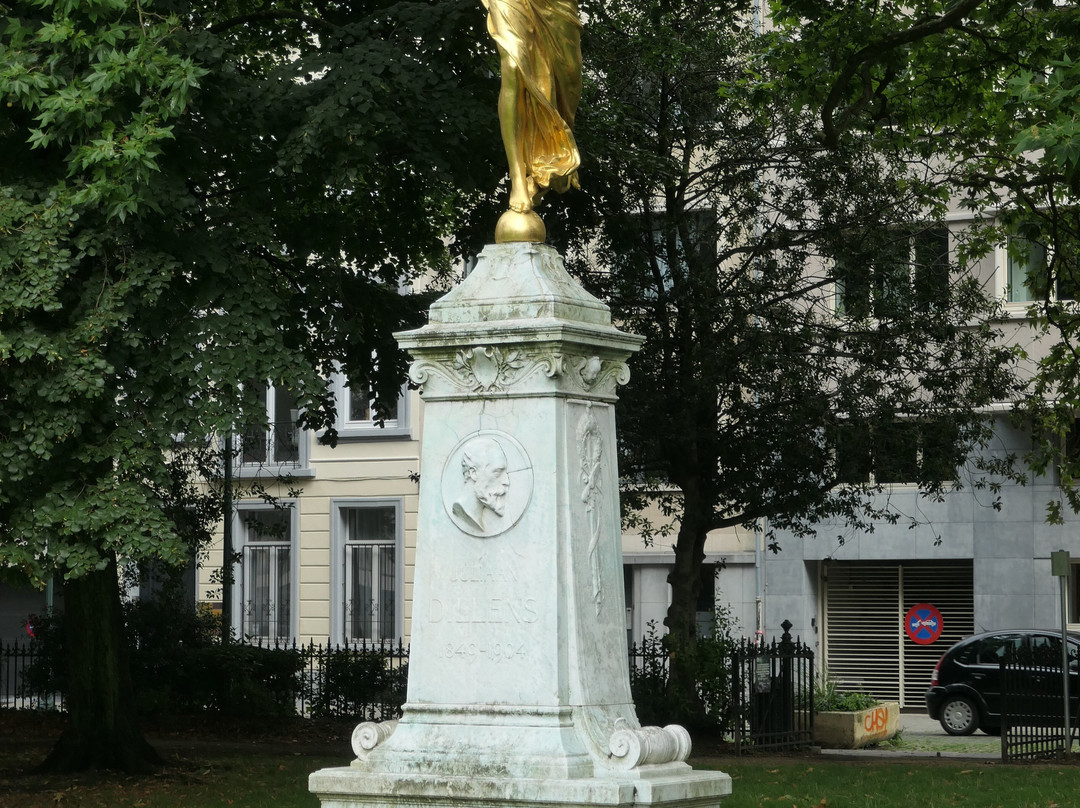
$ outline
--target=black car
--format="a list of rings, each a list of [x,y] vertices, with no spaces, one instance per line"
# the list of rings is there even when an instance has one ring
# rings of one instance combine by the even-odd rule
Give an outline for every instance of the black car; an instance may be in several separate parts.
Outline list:
[[[946,732],[952,735],[969,735],[977,728],[989,734],[1001,734],[1001,684],[1000,663],[1007,659],[1037,658],[1058,665],[1058,688],[1060,684],[1061,631],[1018,629],[978,634],[959,641],[944,654],[935,666],[925,698],[928,716],[939,721]],[[1077,665],[1080,654],[1080,634],[1069,634],[1070,693],[1080,692],[1080,676]],[[1075,714],[1077,703],[1074,696],[1069,710]],[[1046,682],[1047,689],[1053,689],[1054,682]]]

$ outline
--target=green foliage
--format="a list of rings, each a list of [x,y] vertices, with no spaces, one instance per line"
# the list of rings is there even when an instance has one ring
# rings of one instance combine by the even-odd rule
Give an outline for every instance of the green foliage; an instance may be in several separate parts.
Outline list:
[[[309,716],[380,720],[399,714],[406,697],[408,664],[394,648],[325,648],[318,646],[261,647],[220,641],[220,616],[167,594],[156,599],[127,603],[124,612],[127,644],[130,652],[134,702],[141,717],[214,713],[226,716],[259,717],[295,715],[301,701]],[[63,632],[63,614],[47,618],[34,618],[33,662],[22,680],[23,695],[66,694]]]
[[[947,220],[951,164],[935,172],[914,110],[894,128],[871,125],[880,109],[860,94],[863,63],[888,73],[902,62],[862,50],[879,32],[880,16],[902,25],[907,5],[793,2],[772,4],[780,26],[767,32],[754,24],[754,3],[604,1],[584,3],[590,20],[583,33],[586,85],[577,127],[583,152],[592,157],[578,220],[590,224],[567,243],[568,263],[592,291],[609,302],[619,326],[647,337],[629,382],[620,392],[620,467],[634,531],[649,540],[676,530],[668,627],[674,682],[684,682],[687,701],[701,698],[681,666],[695,661],[695,613],[706,538],[713,529],[766,526],[774,550],[777,530],[808,537],[827,529],[839,540],[882,524],[918,523],[919,509],[900,511],[884,492],[890,477],[852,472],[851,455],[837,448],[852,437],[864,456],[890,459],[889,446],[914,446],[916,430],[933,449],[894,473],[932,499],[965,485],[992,485],[986,474],[1009,474],[1009,459],[965,462],[992,434],[986,407],[1017,395],[1016,356],[989,325],[1000,307],[948,250],[927,249]],[[643,515],[654,506],[662,515],[654,524]]]
[[[344,716],[382,720],[398,715],[405,702],[408,664],[394,666],[391,659],[377,649],[362,649],[340,648],[327,650],[321,657],[321,664],[307,700],[312,717]],[[374,705],[380,706],[379,714],[369,714]]]
[[[850,712],[866,710],[881,703],[871,695],[858,691],[840,690],[835,680],[825,675],[819,675],[815,678],[814,689],[814,706],[815,712]]]
[[[1080,461],[1063,436],[1072,432],[1080,401],[1076,355],[1080,324],[1071,301],[1080,278],[1080,169],[1080,134],[1075,116],[1079,74],[1073,46],[1080,32],[1080,8],[1075,3],[923,0],[917,3],[856,6],[845,3],[779,0],[772,4],[777,27],[774,52],[787,70],[781,74],[795,90],[793,106],[818,120],[820,140],[832,147],[858,137],[870,138],[881,152],[907,152],[924,160],[943,192],[975,220],[959,249],[962,256],[986,256],[1012,232],[1047,247],[1048,266],[1028,286],[1033,300],[1029,313],[1038,343],[1018,352],[1029,365],[1032,382],[1018,399],[1017,423],[1033,435],[1033,447],[1023,460],[1038,475],[1060,470],[1061,497],[1047,503],[1047,520],[1061,523],[1063,507],[1080,512]]]
[[[450,267],[450,243],[485,215],[502,161],[494,103],[498,90],[480,11],[473,1],[240,3],[199,0],[17,0],[3,4],[0,22],[0,394],[0,564],[33,581],[86,579],[121,560],[180,566],[207,541],[221,510],[213,488],[198,488],[199,477],[214,476],[220,436],[266,427],[267,414],[258,401],[259,383],[268,382],[294,391],[302,424],[335,439],[331,374],[342,368],[352,383],[374,391],[377,412],[398,397],[406,361],[391,334],[421,323],[427,300],[398,291],[419,275],[438,279]],[[102,711],[71,726],[135,726],[112,714],[128,706],[121,694],[94,687],[69,704],[74,714],[95,703]],[[269,664],[253,651],[221,660],[233,678],[230,694],[245,702],[248,682]],[[115,764],[128,766],[145,751],[117,748]],[[76,660],[96,670],[117,670],[121,660]],[[116,637],[85,651],[104,655],[122,645]],[[103,746],[85,738],[82,748],[100,752]]]
[[[631,663],[631,691],[639,718],[646,725],[660,725],[679,721],[696,729],[724,732],[731,730],[733,710],[732,654],[737,644],[733,634],[735,626],[729,608],[717,609],[711,634],[700,638],[691,651],[695,656],[683,666],[694,676],[697,699],[689,703],[683,691],[669,686],[669,662],[671,653],[664,638],[657,636],[655,625],[650,627]]]
[[[49,703],[54,694],[62,693],[64,689],[63,682],[65,668],[61,624],[55,617],[34,615],[29,618],[33,628],[33,639],[29,645],[33,654],[32,663],[25,668],[19,686],[19,696],[33,697],[37,703]]]
[[[632,696],[639,719],[646,725],[661,725],[672,720],[671,716],[676,712],[669,707],[667,700],[668,655],[661,638],[656,635],[655,626],[651,625],[649,631],[631,655],[630,682]]]
[[[0,153],[0,437],[0,562],[41,581],[53,570],[68,578],[103,568],[111,556],[180,563],[207,531],[185,532],[175,522],[192,495],[180,470],[228,429],[263,425],[251,379],[290,386],[311,428],[333,427],[333,400],[325,380],[338,365],[384,401],[397,398],[405,361],[391,334],[419,322],[424,302],[398,293],[398,286],[421,273],[437,276],[449,266],[448,236],[469,226],[460,211],[482,209],[498,149],[490,55],[481,50],[483,16],[470,3],[314,4],[251,11],[242,5],[168,0],[73,3],[44,1],[8,3],[0,30]]]
[[[278,716],[295,714],[295,701],[301,690],[301,672],[305,661],[299,649],[268,649],[233,643],[221,645],[219,618],[206,610],[197,610],[177,599],[130,602],[125,608],[126,639],[130,653],[134,702],[140,715],[147,716],[208,712],[241,716]],[[34,662],[27,671],[24,687],[28,693],[66,693],[62,615],[35,621]]]

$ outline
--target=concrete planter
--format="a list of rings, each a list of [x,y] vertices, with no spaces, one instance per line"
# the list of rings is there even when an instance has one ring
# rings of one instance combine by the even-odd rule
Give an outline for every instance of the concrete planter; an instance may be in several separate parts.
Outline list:
[[[866,710],[850,712],[820,712],[815,715],[813,733],[815,743],[822,747],[850,749],[860,748],[892,738],[899,732],[900,707],[898,702],[885,702]]]

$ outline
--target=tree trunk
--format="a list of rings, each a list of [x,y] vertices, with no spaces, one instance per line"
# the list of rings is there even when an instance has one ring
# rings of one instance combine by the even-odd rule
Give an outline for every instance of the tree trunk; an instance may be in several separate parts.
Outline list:
[[[48,771],[78,771],[93,768],[117,769],[128,772],[147,772],[162,764],[162,760],[144,738],[138,725],[136,707],[132,694],[128,649],[124,629],[117,568],[114,560],[105,569],[65,582],[63,626],[67,674],[67,697],[68,721],[64,731],[41,768]]]
[[[670,653],[667,693],[670,705],[676,712],[676,719],[693,727],[706,722],[704,705],[697,688],[698,674],[697,602],[701,586],[701,570],[705,559],[704,546],[706,531],[696,527],[697,519],[684,507],[683,518],[675,548],[675,563],[668,576],[672,598],[664,623],[670,631],[665,640]]]

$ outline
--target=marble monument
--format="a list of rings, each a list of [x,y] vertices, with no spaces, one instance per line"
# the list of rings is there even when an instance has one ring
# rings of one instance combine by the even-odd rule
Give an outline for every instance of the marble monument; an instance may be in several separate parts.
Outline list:
[[[570,278],[556,250],[539,243],[519,242],[486,246],[470,276],[431,307],[428,326],[397,335],[414,360],[409,374],[421,386],[425,405],[408,693],[401,720],[361,724],[353,735],[353,763],[312,773],[308,786],[326,808],[385,806],[454,808],[488,806],[715,806],[731,789],[730,777],[721,772],[696,772],[686,763],[691,739],[682,726],[641,727],[630,694],[625,624],[614,410],[617,386],[629,380],[627,361],[641,340],[612,326],[608,309]]]

